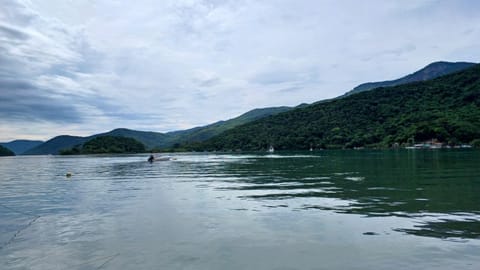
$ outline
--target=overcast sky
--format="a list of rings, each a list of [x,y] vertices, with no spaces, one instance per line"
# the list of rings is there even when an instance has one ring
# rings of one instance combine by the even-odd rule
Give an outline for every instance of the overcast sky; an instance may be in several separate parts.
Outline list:
[[[48,139],[59,134],[90,135],[120,127],[163,132],[189,128],[235,117],[253,108],[309,103],[343,94],[360,83],[399,78],[438,60],[480,62],[480,1],[420,0],[336,1],[308,0],[275,1],[207,0],[140,0],[132,1],[110,0],[0,0],[0,141],[19,139]]]

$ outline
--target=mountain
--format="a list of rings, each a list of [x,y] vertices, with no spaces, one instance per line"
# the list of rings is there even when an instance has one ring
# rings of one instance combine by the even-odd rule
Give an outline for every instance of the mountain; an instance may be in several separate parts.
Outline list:
[[[209,125],[203,126],[181,131],[170,132],[165,134],[169,137],[165,142],[164,147],[170,147],[175,144],[190,142],[200,142],[206,140],[219,134],[227,130],[246,123],[266,117],[274,115],[291,110],[292,107],[283,106],[281,107],[272,107],[256,109],[247,112],[235,118],[228,120],[224,121],[220,121]]]
[[[477,144],[480,139],[480,64],[462,71],[426,81],[376,89],[292,110],[245,124],[229,130],[200,144],[187,145],[187,148],[194,150],[264,150],[271,144],[277,149],[290,150],[316,148],[349,148],[366,146],[373,147],[388,147],[395,144],[404,144],[435,139],[452,144],[467,143]]]
[[[15,156],[15,153],[9,149],[1,145],[0,146],[0,156]]]
[[[15,140],[10,142],[4,143],[0,143],[0,145],[4,146],[12,151],[17,155],[21,154],[30,149],[39,145],[43,143],[43,141],[31,140]]]
[[[139,141],[144,144],[148,148],[152,148],[156,147],[168,138],[166,135],[162,133],[147,131],[140,131],[123,128],[119,128],[108,132],[94,135],[87,137],[87,141],[93,138],[102,136],[129,137]]]
[[[94,138],[102,136],[114,136],[129,137],[137,140],[144,144],[148,149],[157,148],[169,148],[177,144],[188,142],[200,142],[219,134],[224,131],[245,123],[292,109],[291,107],[274,107],[270,108],[256,109],[235,118],[225,121],[221,121],[210,125],[179,131],[164,133],[131,130],[123,128],[115,129],[111,131],[86,137],[63,135],[55,137],[23,153],[29,155],[59,154],[61,150],[72,149],[77,145],[82,144]]]
[[[97,154],[116,153],[120,154],[131,153],[145,153],[146,151],[145,145],[137,140],[130,137],[118,136],[99,136],[85,142],[80,148],[76,146],[70,149],[62,150],[61,149],[60,154],[64,155],[87,154]]]
[[[409,83],[414,82],[430,80],[441,76],[446,75],[460,71],[471,67],[475,65],[475,63],[463,62],[450,62],[439,61],[430,64],[420,70],[399,79],[386,81],[365,83],[358,86],[353,89],[345,94],[343,95],[346,96],[361,92],[366,91],[380,87],[386,87],[400,85]]]
[[[73,136],[67,135],[60,135],[49,140],[23,153],[25,155],[38,155],[55,154],[59,154],[60,150],[67,149],[74,147],[75,145],[82,144],[88,140],[86,137]]]
[[[129,137],[139,141],[146,145],[149,149],[155,147],[157,143],[165,139],[165,135],[161,133],[153,132],[131,130],[122,128],[119,128],[105,133],[97,134],[91,136],[85,137],[63,135],[55,137],[40,145],[24,153],[24,154],[29,155],[59,154],[61,150],[70,149],[77,145],[82,144],[94,138],[104,136],[114,136]]]

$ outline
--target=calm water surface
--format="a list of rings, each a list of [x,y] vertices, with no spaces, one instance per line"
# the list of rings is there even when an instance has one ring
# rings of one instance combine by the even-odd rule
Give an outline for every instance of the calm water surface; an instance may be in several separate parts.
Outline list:
[[[146,155],[108,156],[25,156],[0,158],[0,269],[282,269],[480,269],[480,151],[405,151],[333,151],[273,154],[177,154],[174,160],[149,164]],[[72,178],[65,177],[66,172],[73,172]]]

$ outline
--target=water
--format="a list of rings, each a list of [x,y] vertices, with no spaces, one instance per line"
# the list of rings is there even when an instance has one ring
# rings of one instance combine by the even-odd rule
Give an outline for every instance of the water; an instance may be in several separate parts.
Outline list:
[[[149,164],[145,155],[108,156],[31,156],[0,158],[0,269],[302,269],[480,269],[480,151],[367,151],[362,150],[267,154],[177,154],[174,160]],[[73,176],[65,177],[69,171]]]

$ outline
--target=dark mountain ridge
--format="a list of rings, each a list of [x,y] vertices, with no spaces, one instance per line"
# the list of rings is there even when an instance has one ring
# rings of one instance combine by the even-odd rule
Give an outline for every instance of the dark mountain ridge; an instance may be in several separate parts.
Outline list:
[[[15,153],[17,155],[22,154],[28,150],[39,145],[43,143],[43,141],[35,140],[15,140],[10,142],[0,143],[0,145],[1,145],[9,149]]]
[[[475,63],[465,62],[455,62],[437,61],[439,62],[434,62],[417,71],[413,73],[398,79],[378,82],[370,82],[359,85],[344,95],[345,96],[371,90],[380,87],[386,87],[400,85],[409,83],[430,80],[442,76],[457,72],[471,67],[475,65]]]
[[[53,138],[23,153],[23,155],[30,155],[53,154],[57,154],[63,149],[67,149],[79,144],[82,144],[87,141],[86,137],[75,136],[65,135],[61,135]]]

